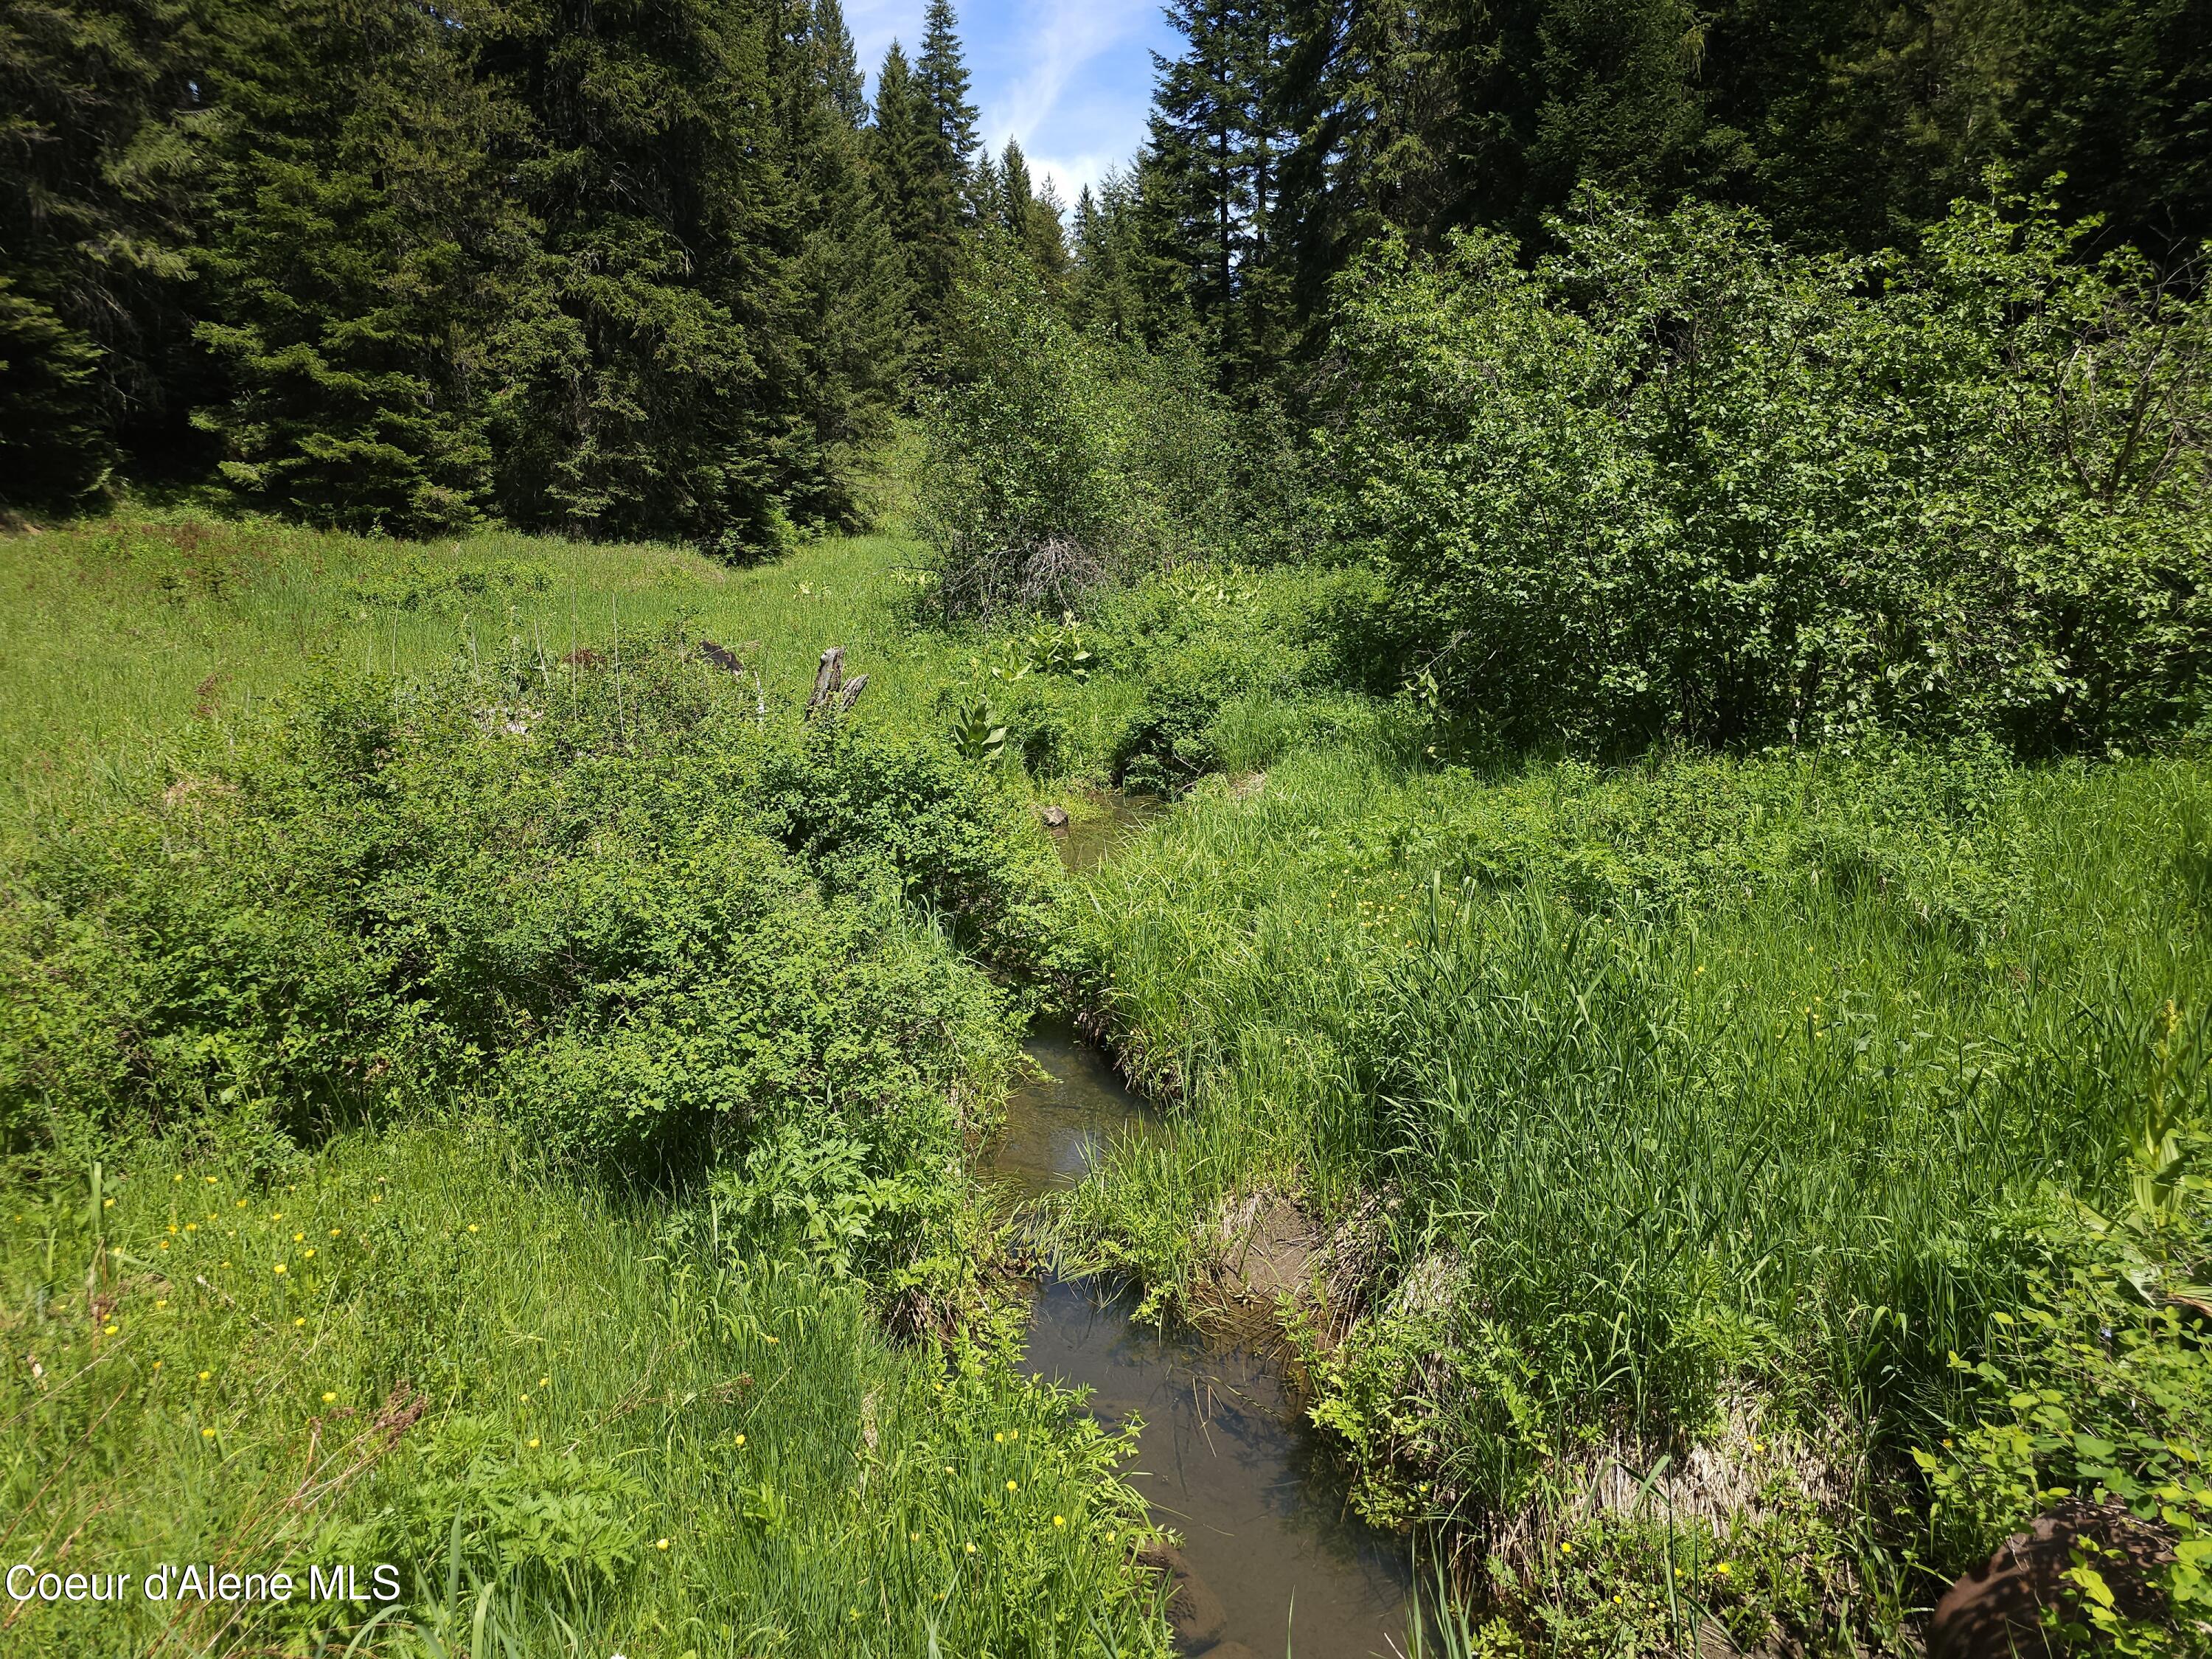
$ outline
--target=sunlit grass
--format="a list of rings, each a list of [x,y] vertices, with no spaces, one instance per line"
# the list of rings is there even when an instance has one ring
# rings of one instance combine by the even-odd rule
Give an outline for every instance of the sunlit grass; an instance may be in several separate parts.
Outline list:
[[[2180,761],[2027,770],[1986,758],[1733,762],[1685,757],[1615,773],[1546,766],[1499,777],[1396,771],[1350,750],[1285,761],[1251,799],[1208,788],[1089,881],[1082,925],[1108,975],[1108,1013],[1135,1075],[1182,1105],[1173,1151],[1132,1144],[1069,1200],[1066,1237],[1088,1259],[1132,1268],[1173,1298],[1200,1295],[1226,1200],[1269,1188],[1297,1193],[1323,1228],[1374,1194],[1390,1196],[1383,1291],[1419,1261],[1449,1290],[1449,1322],[1425,1325],[1375,1309],[1354,1348],[1419,1354],[1448,1338],[1468,1373],[1417,1410],[1421,1449],[1381,1437],[1363,1455],[1409,1459],[1367,1495],[1402,1514],[1397,1480],[1431,1478],[1415,1509],[1472,1521],[1516,1506],[1616,1436],[1661,1449],[1716,1425],[1728,1394],[1749,1386],[1807,1433],[1891,1447],[1941,1419],[1952,1351],[1973,1352],[2033,1271],[2033,1219],[2051,1191],[2108,1202],[2164,1006],[2201,1012],[2212,994],[2200,875],[2212,786]]]
[[[0,1301],[10,1361],[0,1376],[0,1501],[9,1561],[143,1575],[161,1562],[305,1576],[308,1565],[397,1563],[404,1603],[371,1650],[409,1652],[409,1628],[436,1624],[456,1514],[466,1601],[492,1583],[497,1616],[535,1652],[570,1650],[592,1654],[924,1654],[933,1626],[945,1653],[1100,1652],[1152,1652],[1128,1560],[1141,1510],[1109,1474],[1112,1444],[1056,1396],[972,1350],[895,1349],[878,1332],[859,1292],[790,1267],[720,1261],[670,1242],[659,1206],[626,1207],[545,1173],[501,1137],[458,1129],[355,1135],[269,1172],[145,1155],[72,1189],[11,1194],[0,1221]],[[26,1603],[0,1615],[0,1651],[15,1654],[235,1653],[343,1631],[379,1609],[311,1604],[304,1592],[288,1605]]]
[[[742,652],[769,697],[804,697],[823,648],[844,646],[853,672],[871,674],[870,712],[929,713],[944,642],[907,626],[903,607],[915,589],[899,579],[921,556],[918,544],[890,536],[825,540],[781,562],[738,570],[675,547],[596,545],[501,532],[422,544],[386,542],[280,526],[132,516],[0,541],[0,821],[68,809],[87,789],[140,793],[160,781],[179,731],[198,723],[234,724],[303,676],[335,670],[433,671],[471,654],[491,661],[511,653],[556,660],[581,647],[604,653],[676,626]]]

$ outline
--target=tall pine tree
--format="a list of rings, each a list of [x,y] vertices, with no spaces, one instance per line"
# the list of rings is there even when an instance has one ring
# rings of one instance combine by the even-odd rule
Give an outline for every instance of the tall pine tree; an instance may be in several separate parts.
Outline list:
[[[1188,304],[1226,380],[1233,383],[1265,372],[1279,349],[1284,286],[1272,268],[1281,161],[1289,144],[1275,121],[1278,105],[1267,91],[1285,42],[1280,0],[1175,0],[1166,8],[1169,23],[1184,40],[1183,52],[1171,59],[1156,54],[1157,88],[1141,175],[1149,200],[1172,222]]]
[[[506,283],[524,261],[530,229],[496,176],[494,156],[521,137],[526,119],[476,68],[491,15],[470,11],[465,29],[398,3],[359,11],[336,0],[289,0],[224,14],[223,73],[209,88],[223,109],[201,286],[214,305],[198,337],[222,368],[231,394],[196,417],[223,446],[219,471],[245,501],[323,524],[411,532],[466,525],[489,507],[493,479],[487,418],[494,390],[490,338],[516,297]]]
[[[74,0],[65,4],[0,0],[0,502],[65,506],[102,482],[124,450],[143,468],[163,471],[197,452],[184,421],[199,386],[188,313],[191,263],[204,199],[204,147],[210,116],[198,83],[207,77],[208,42],[197,9],[184,0]]]
[[[791,387],[800,423],[791,431],[782,504],[800,518],[854,524],[850,480],[856,453],[878,436],[904,372],[907,296],[902,269],[867,173],[850,43],[836,0],[789,0],[773,66],[782,159],[793,184],[799,238],[792,275],[795,307],[780,335],[770,374]]]

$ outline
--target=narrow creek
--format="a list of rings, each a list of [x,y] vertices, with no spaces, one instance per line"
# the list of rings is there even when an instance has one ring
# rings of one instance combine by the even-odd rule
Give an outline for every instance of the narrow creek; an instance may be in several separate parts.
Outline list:
[[[1405,1650],[1410,1575],[1401,1545],[1353,1520],[1328,1459],[1289,1395],[1279,1358],[1248,1346],[1133,1324],[1130,1297],[1090,1282],[1048,1279],[1039,1288],[1028,1346],[1030,1368],[1065,1383],[1091,1388],[1090,1410],[1112,1426],[1139,1419],[1139,1455],[1127,1478],[1146,1498],[1157,1521],[1182,1535],[1188,1573],[1170,1606],[1181,1651],[1222,1659],[1356,1659]],[[1034,1032],[1026,1048],[1048,1077],[1018,1088],[1008,1102],[1006,1134],[985,1158],[984,1171],[1021,1201],[1078,1180],[1115,1138],[1167,1135],[1166,1125],[1127,1088],[1102,1054],[1066,1028]]]

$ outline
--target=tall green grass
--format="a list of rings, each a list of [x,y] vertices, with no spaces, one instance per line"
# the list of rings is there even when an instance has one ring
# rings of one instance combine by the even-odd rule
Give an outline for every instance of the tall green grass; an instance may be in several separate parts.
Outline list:
[[[625,1197],[520,1147],[461,1079],[409,1104],[398,1127],[343,1129],[309,1152],[250,1123],[234,1133],[214,1091],[186,1135],[155,1141],[137,1132],[0,1192],[0,1311],[12,1362],[0,1376],[0,1517],[10,1563],[134,1573],[164,1561],[246,1571],[394,1562],[405,1588],[393,1609],[175,1605],[0,1607],[0,1653],[387,1653],[1161,1655],[1166,1638],[1133,1554],[1146,1517],[1114,1473],[1122,1453],[1059,1392],[1016,1375],[1017,1325],[970,1298],[965,1328],[916,1346],[890,1342],[874,1310],[885,1290],[837,1276],[852,1257],[790,1241],[842,1191],[754,1191],[781,1166],[746,1164],[727,1194]],[[748,731],[756,695],[783,732],[831,643],[872,683],[856,719],[874,726],[932,726],[946,672],[974,673],[961,642],[908,629],[902,541],[825,542],[778,566],[735,572],[668,548],[594,548],[503,535],[422,546],[140,515],[13,541],[0,622],[0,855],[27,880],[29,844],[87,847],[120,822],[157,826],[138,851],[156,925],[107,943],[173,949],[213,994],[161,1052],[221,1067],[239,1056],[216,1012],[240,1008],[239,941],[316,886],[287,838],[183,927],[169,863],[205,874],[210,848],[159,829],[158,797],[182,769],[233,767],[258,788],[277,698],[312,724],[325,681],[476,687],[587,648],[617,703],[669,683],[622,669],[632,645],[675,629],[738,650],[759,684],[715,691]],[[481,861],[489,934],[576,927],[577,909],[530,862],[569,797],[551,776],[510,797],[520,839],[426,817],[399,839],[426,863],[394,890],[474,938],[435,872]],[[815,823],[805,857],[896,908],[872,873],[869,841],[809,791],[890,811],[830,769],[792,779],[793,821]],[[600,857],[611,933],[638,927],[650,852],[617,855],[605,824],[552,835],[562,856]],[[430,763],[421,800],[488,811],[496,793],[465,753]],[[343,919],[379,904],[349,874],[313,947],[333,962],[362,954]],[[271,963],[270,1030],[295,1030],[310,953]],[[925,917],[901,913],[884,925],[957,981],[975,979]],[[932,1140],[929,1166],[900,1170],[955,1210],[969,1201]],[[308,843],[340,831],[327,796],[304,791],[294,825]],[[717,796],[679,823],[721,846],[740,804]],[[599,816],[636,833],[653,816],[633,788]],[[56,968],[55,939],[31,927],[23,959]],[[526,1079],[557,1091],[572,1056],[553,1055]],[[672,1058],[628,1016],[615,1022],[649,1056]],[[772,948],[760,971],[813,971]],[[696,763],[672,787],[727,781]],[[76,965],[99,979],[100,939]],[[918,825],[884,824],[912,852]]]
[[[1281,763],[1255,796],[1205,789],[1141,844],[1091,876],[1084,919],[1125,1056],[1141,1081],[1185,1103],[1173,1151],[1130,1146],[1071,1201],[1069,1237],[1097,1261],[1132,1267],[1171,1294],[1200,1289],[1228,1199],[1272,1188],[1297,1193],[1322,1229],[1381,1194],[1387,1239],[1351,1338],[1321,1355],[1322,1410],[1360,1459],[1371,1511],[1497,1528],[1610,1448],[1649,1459],[1717,1429],[1737,1395],[1841,1461],[1933,1431],[1956,1400],[1949,1354],[1972,1352],[2039,1271],[2036,1221],[2056,1193],[2111,1203],[2167,1002],[2200,1023],[2212,988],[2203,874],[2212,786],[2183,762],[2023,770],[1982,751],[1734,762],[1681,757],[1618,772],[1550,765],[1496,776],[1398,770],[1340,750]]]
[[[150,1150],[74,1188],[9,1194],[0,1220],[0,1304],[11,1361],[0,1376],[0,1555],[57,1570],[145,1571],[161,1562],[264,1572],[342,1562],[400,1567],[404,1602],[365,1639],[362,1651],[412,1654],[478,1610],[532,1654],[1151,1654],[1161,1642],[1129,1562],[1142,1506],[1112,1475],[1116,1443],[980,1346],[895,1349],[877,1330],[860,1291],[796,1266],[719,1254],[671,1231],[665,1206],[624,1206],[546,1172],[507,1139],[471,1131],[351,1134],[279,1168],[173,1162]],[[324,1650],[383,1609],[311,1603],[304,1592],[289,1604],[22,1602],[0,1609],[0,1652],[28,1656]]]

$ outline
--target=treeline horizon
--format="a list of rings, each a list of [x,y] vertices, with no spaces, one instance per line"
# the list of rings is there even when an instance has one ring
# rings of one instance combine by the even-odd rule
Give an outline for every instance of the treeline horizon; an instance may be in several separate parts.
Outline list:
[[[210,501],[338,528],[429,534],[491,521],[576,537],[684,539],[731,559],[772,553],[799,526],[857,526],[856,477],[896,412],[947,374],[962,284],[1023,270],[1071,325],[1104,338],[1198,353],[1217,386],[1244,404],[1291,401],[1332,339],[1334,280],[1378,240],[1437,251],[1459,230],[1503,231],[1530,261],[1548,249],[1547,221],[1589,186],[1655,211],[1698,198],[1753,210],[1789,246],[1846,252],[1911,242],[1996,167],[2073,218],[2101,220],[2084,252],[2131,246],[2181,279],[2212,221],[2212,17],[2179,0],[1903,6],[1739,0],[1707,13],[1673,0],[1433,0],[1386,9],[1335,0],[1177,0],[1166,9],[1184,49],[1160,64],[1148,138],[1130,163],[1066,204],[1035,180],[1018,145],[983,149],[953,6],[933,0],[914,52],[894,42],[867,88],[837,0],[675,0],[668,5],[202,0],[0,3],[0,74],[10,160],[0,207],[0,501],[26,511],[71,512],[125,484],[202,490]]]

